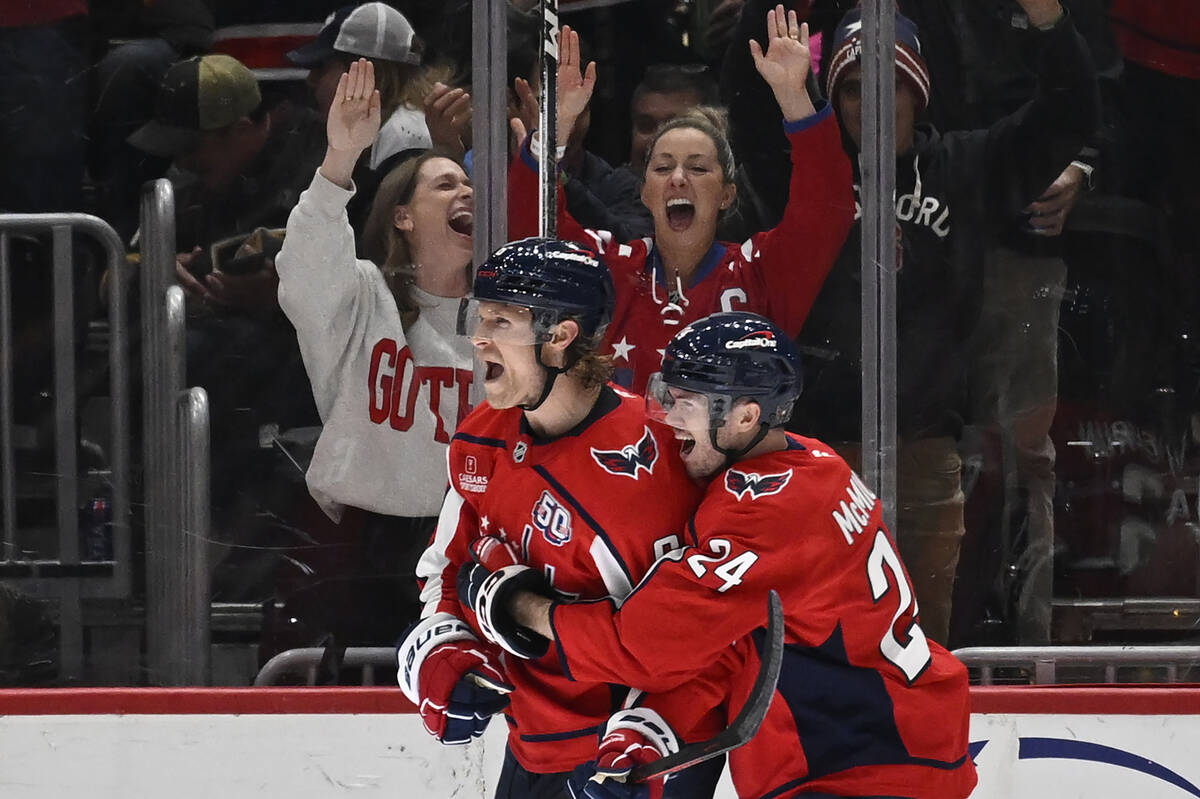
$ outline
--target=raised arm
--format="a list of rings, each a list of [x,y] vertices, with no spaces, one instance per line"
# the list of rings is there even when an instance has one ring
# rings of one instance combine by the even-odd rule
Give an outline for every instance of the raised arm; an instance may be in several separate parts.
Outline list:
[[[816,111],[806,87],[806,83],[811,63],[808,25],[799,23],[795,10],[785,12],[781,4],[767,12],[767,29],[768,45],[765,54],[757,41],[751,38],[749,48],[757,70],[771,88],[786,123],[795,122],[813,115]]]
[[[1012,114],[998,121],[985,131],[967,135],[984,137],[985,196],[996,219],[1011,219],[1041,197],[1062,174],[1098,128],[1100,116],[1099,93],[1096,74],[1086,44],[1057,0],[1018,0],[1032,23],[1029,31],[1039,86],[1034,98]],[[1035,213],[1045,209],[1028,208]]]
[[[327,180],[345,189],[352,189],[351,175],[361,153],[375,142],[381,123],[381,101],[379,92],[375,87],[374,66],[369,60],[360,59],[351,64],[349,71],[341,76],[329,112],[327,122],[327,151],[323,162],[319,169]]]
[[[754,235],[743,247],[737,263],[739,281],[745,291],[745,308],[768,316],[794,336],[799,332],[854,222],[853,178],[850,162],[842,146],[838,124],[828,104],[816,111],[806,86],[810,63],[807,25],[798,24],[795,13],[778,6],[766,13],[767,43],[766,53],[753,39],[748,46],[759,74],[770,87],[782,112],[791,154],[788,200],[779,223],[771,230]]]
[[[510,166],[508,184],[508,236],[513,240],[539,234],[538,200],[540,158],[542,139],[539,130],[527,135],[522,122],[514,119],[514,132],[523,140]],[[557,81],[558,100],[557,109],[557,129],[569,132],[589,101],[596,82],[596,64],[590,62],[585,70],[581,69],[578,33],[564,25],[560,34],[560,48]],[[564,192],[560,183],[557,190],[557,225],[559,239],[573,241],[603,254],[605,243],[611,234],[588,231],[573,218],[567,210]],[[526,81],[517,80],[516,91],[526,106],[532,98],[532,93]],[[559,146],[557,154],[561,157],[563,148]],[[556,136],[556,142],[564,137]]]
[[[379,128],[379,95],[374,87],[373,66],[365,60],[358,61],[341,77],[335,100],[331,106],[327,128],[329,142],[325,159],[289,216],[284,244],[276,259],[279,304],[296,329],[313,386],[325,386],[335,379],[341,358],[353,336],[365,329],[359,309],[369,308],[370,275],[356,260],[354,235],[345,208],[354,191],[350,176],[360,152],[371,144]]]

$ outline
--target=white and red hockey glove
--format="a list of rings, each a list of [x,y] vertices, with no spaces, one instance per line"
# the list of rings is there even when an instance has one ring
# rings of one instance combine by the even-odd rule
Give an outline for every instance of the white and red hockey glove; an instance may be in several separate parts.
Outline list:
[[[492,716],[507,707],[513,686],[508,680],[495,647],[478,639],[466,623],[447,613],[439,613],[414,623],[397,647],[398,682],[407,698],[417,706],[425,728],[443,744],[464,744],[483,733]]]
[[[616,712],[609,720],[596,760],[577,767],[568,778],[568,790],[572,799],[662,799],[665,778],[657,778],[641,783],[632,783],[626,780],[634,767],[656,761],[678,751],[680,742],[673,730],[659,714],[647,708],[634,708]]]
[[[550,640],[536,632],[516,623],[509,606],[510,599],[517,591],[524,590],[547,596],[552,595],[545,577],[537,570],[521,564],[515,552],[507,542],[495,536],[485,536],[476,540],[472,546],[473,563],[463,565],[459,572],[457,586],[460,601],[475,612],[480,630],[486,638],[518,657],[529,659],[535,659],[547,654]]]

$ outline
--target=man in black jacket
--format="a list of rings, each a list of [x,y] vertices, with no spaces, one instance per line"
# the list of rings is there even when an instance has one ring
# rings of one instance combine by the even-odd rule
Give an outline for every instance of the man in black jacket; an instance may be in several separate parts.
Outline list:
[[[1083,42],[1057,0],[1018,0],[1030,20],[1029,43],[1036,55],[1039,86],[1034,99],[988,128],[943,135],[917,118],[930,100],[930,82],[915,24],[898,14],[896,26],[896,211],[900,253],[897,279],[898,457],[897,538],[920,602],[922,625],[932,639],[947,642],[951,593],[964,527],[961,460],[956,447],[966,403],[966,344],[978,320],[984,251],[1001,226],[1024,211],[1066,168],[1098,125],[1098,101],[1094,70]],[[860,227],[854,228],[799,339],[808,356],[811,379],[792,419],[805,430],[829,442],[850,442],[838,450],[854,464],[859,456],[861,376],[860,302],[861,298]],[[825,76],[828,93],[841,121],[847,148],[856,154],[861,145],[861,18],[855,8],[839,24]]]

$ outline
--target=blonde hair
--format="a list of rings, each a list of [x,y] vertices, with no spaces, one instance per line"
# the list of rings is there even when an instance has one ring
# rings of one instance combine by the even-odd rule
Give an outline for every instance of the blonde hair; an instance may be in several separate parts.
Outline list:
[[[689,128],[702,132],[712,140],[715,146],[718,162],[723,174],[723,183],[733,184],[736,176],[736,167],[728,133],[729,125],[727,113],[724,109],[713,106],[702,105],[693,107],[686,112],[663,123],[656,132],[647,150],[647,169],[655,147],[664,134],[676,129]]]
[[[364,255],[378,266],[394,298],[401,317],[402,325],[407,329],[418,319],[420,308],[413,295],[412,288],[415,283],[415,267],[408,238],[395,226],[395,208],[411,203],[419,181],[420,168],[434,158],[445,158],[462,167],[460,160],[452,155],[435,150],[428,150],[398,164],[381,181],[377,190],[362,233],[361,246]],[[463,268],[470,273],[472,265],[469,261]]]
[[[434,64],[423,66],[413,65],[379,59],[371,59],[375,68],[376,87],[380,93],[381,103],[381,119],[386,120],[401,106],[417,109],[423,108],[424,100],[436,82],[448,82],[454,73],[454,68],[444,64]]]
[[[596,352],[591,341],[585,342],[578,336],[568,347],[568,357],[579,356],[568,372],[579,381],[585,389],[589,389],[606,384],[612,377],[614,369],[611,355],[602,355]]]

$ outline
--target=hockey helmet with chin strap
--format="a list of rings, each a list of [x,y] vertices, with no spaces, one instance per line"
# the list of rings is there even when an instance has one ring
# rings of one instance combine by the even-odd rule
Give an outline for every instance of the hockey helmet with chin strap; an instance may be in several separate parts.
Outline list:
[[[571,369],[582,354],[577,348],[569,348],[564,366],[551,366],[543,360],[542,345],[551,340],[555,326],[569,318],[579,326],[579,339],[592,351],[600,343],[614,312],[615,292],[611,275],[606,265],[590,251],[574,243],[539,237],[531,237],[502,245],[476,271],[472,296],[461,301],[458,320],[458,333],[477,339],[535,345],[536,359],[547,375],[539,398],[522,408],[535,411],[548,397],[557,377]],[[495,308],[496,304],[517,309],[518,318]],[[527,312],[530,316],[528,327],[520,317]]]
[[[673,388],[705,397],[710,439],[714,448],[731,458],[741,457],[763,439],[770,429],[783,426],[790,417],[793,405],[803,388],[801,359],[789,337],[774,323],[759,314],[738,311],[716,313],[695,322],[681,330],[665,348],[661,370],[650,378],[647,390],[648,413],[654,418],[664,419],[680,400],[668,390]],[[760,431],[748,446],[731,451],[716,444],[716,434],[736,401],[743,398],[750,399],[760,406]]]

